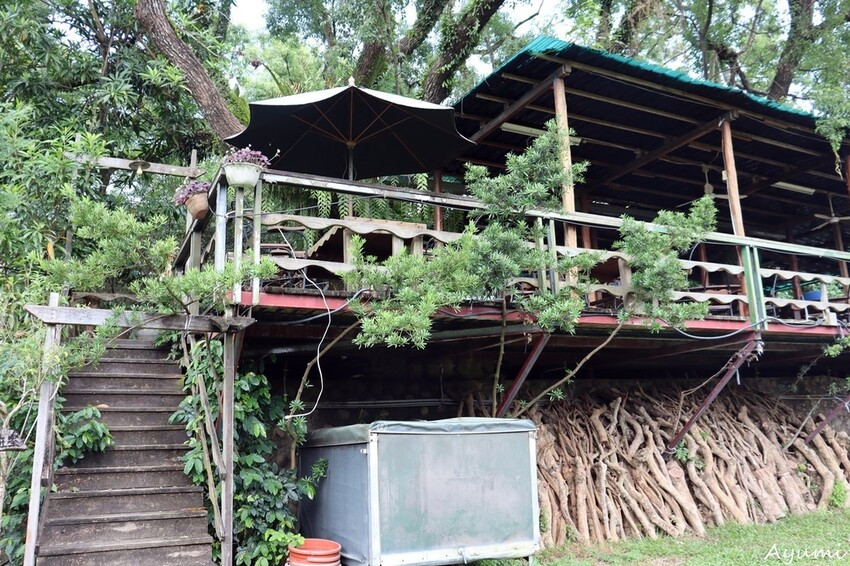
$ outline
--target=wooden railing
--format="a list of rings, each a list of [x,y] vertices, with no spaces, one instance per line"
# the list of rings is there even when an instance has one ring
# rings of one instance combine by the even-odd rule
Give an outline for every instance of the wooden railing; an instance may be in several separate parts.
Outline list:
[[[230,257],[236,262],[249,261],[258,262],[262,254],[271,257],[284,273],[293,276],[281,286],[297,287],[299,273],[321,273],[326,281],[337,281],[339,275],[352,269],[349,254],[351,237],[356,234],[374,240],[384,237],[389,241],[383,245],[393,254],[406,247],[411,253],[428,253],[429,245],[450,243],[461,237],[460,233],[428,229],[425,225],[364,218],[332,219],[262,211],[263,186],[277,184],[328,191],[333,193],[382,198],[469,211],[481,207],[480,203],[472,197],[355,182],[277,171],[266,171],[254,192],[254,208],[249,211],[243,208],[243,191],[236,189],[234,203],[227,202],[226,180],[219,174],[214,181],[211,197],[215,210],[215,232],[207,230],[212,218],[190,223],[175,265],[177,269],[199,266],[209,260],[211,249],[218,268]],[[709,303],[717,315],[749,316],[754,323],[762,324],[769,316],[792,318],[817,316],[823,324],[837,324],[836,314],[850,312],[847,296],[850,278],[833,275],[759,267],[759,252],[775,252],[838,262],[850,262],[850,253],[789,243],[714,232],[707,235],[706,243],[738,248],[741,265],[710,261],[681,260],[682,268],[691,274],[701,274],[702,283],[719,274],[728,282],[724,285],[697,284],[675,294],[677,300]],[[552,237],[531,244],[561,256],[591,250],[551,245],[557,225],[570,224],[605,230],[617,230],[622,219],[586,213],[565,213],[531,210],[527,216],[545,221]],[[590,290],[588,305],[604,305],[606,296],[613,303],[626,300],[631,292],[629,258],[617,251],[601,251],[603,263],[616,264],[615,277],[601,278]],[[791,282],[798,291],[801,284],[815,284],[822,294],[812,301],[801,295],[776,296],[776,281]],[[535,289],[557,287],[561,282],[550,273],[539,272],[523,277],[518,283]],[[243,288],[234,289],[235,299],[244,304],[257,304],[261,281],[253,280],[250,301],[243,297]],[[319,234],[318,241],[310,247],[294,240],[293,233],[306,230]],[[243,247],[243,224],[246,220],[252,222],[252,235],[247,243],[248,253]],[[844,290],[840,297],[827,298],[827,286],[839,284]],[[227,244],[230,219],[233,230],[231,244]]]

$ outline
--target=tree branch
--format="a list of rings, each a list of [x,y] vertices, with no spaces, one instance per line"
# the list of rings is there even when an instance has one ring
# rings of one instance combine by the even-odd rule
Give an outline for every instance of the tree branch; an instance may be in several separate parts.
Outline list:
[[[182,71],[188,88],[207,120],[219,139],[224,139],[241,131],[244,127],[228,108],[224,98],[219,92],[200,61],[188,46],[180,39],[168,20],[163,0],[138,0],[134,11],[136,18],[156,48],[174,65]]]

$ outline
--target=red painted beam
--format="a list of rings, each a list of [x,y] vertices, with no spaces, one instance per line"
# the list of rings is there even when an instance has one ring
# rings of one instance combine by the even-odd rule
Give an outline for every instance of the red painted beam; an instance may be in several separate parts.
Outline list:
[[[716,398],[742,365],[761,353],[761,341],[758,333],[754,333],[751,340],[727,362],[727,369],[723,376],[709,394],[703,401],[695,412],[678,433],[671,439],[666,448],[665,455],[669,455],[673,453],[678,444]]]
[[[497,409],[496,417],[502,417],[517,395],[524,382],[549,340],[551,335],[547,333],[540,334],[527,358],[514,381]]]

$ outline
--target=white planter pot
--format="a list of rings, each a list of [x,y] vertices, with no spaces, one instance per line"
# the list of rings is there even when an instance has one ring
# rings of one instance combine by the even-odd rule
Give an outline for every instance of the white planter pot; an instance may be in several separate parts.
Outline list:
[[[230,163],[223,166],[228,183],[228,185],[236,187],[252,188],[256,186],[259,180],[259,176],[263,169],[257,165],[249,163]]]

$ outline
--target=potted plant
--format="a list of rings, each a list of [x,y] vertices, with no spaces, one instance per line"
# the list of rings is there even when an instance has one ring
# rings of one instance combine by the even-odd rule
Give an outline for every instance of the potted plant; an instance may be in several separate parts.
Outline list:
[[[205,217],[209,209],[208,194],[211,183],[194,180],[187,180],[184,184],[179,187],[174,196],[174,202],[179,205],[185,205],[190,214],[196,219],[200,220]]]
[[[239,149],[231,149],[225,156],[223,160],[223,166],[229,186],[250,188],[255,186],[259,180],[259,176],[263,169],[269,166],[270,160],[261,152],[257,150],[253,150],[249,146]]]

